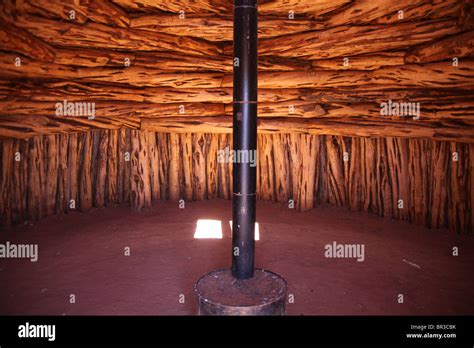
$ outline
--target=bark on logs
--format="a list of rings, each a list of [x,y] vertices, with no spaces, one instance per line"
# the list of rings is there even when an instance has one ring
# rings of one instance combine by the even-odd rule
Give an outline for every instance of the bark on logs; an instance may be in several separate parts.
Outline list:
[[[231,199],[232,162],[218,161],[217,151],[232,147],[231,134],[180,133],[161,133],[121,129],[33,137],[28,140],[6,139],[0,141],[2,162],[0,182],[1,193],[0,202],[1,224],[5,226],[26,220],[36,220],[49,215],[122,204],[139,211],[148,210],[155,199],[196,200],[217,198]],[[399,220],[405,220],[435,228],[447,227],[458,232],[468,232],[474,229],[472,184],[474,180],[474,149],[472,144],[404,138],[366,138],[289,133],[263,134],[259,135],[258,162],[258,195],[261,199],[280,202],[286,205],[293,199],[297,210],[308,210],[322,203],[344,206],[355,211],[360,210]]]
[[[150,173],[150,162],[148,150],[148,132],[131,130],[131,164],[130,187],[130,197],[132,209],[136,211],[143,211],[148,210],[151,206],[151,196]]]

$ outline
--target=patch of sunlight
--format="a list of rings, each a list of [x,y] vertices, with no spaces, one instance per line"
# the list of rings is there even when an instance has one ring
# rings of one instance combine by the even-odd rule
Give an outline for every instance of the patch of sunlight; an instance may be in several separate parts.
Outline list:
[[[194,236],[195,239],[223,239],[222,228],[222,224],[220,220],[215,220],[199,219],[197,222],[195,231]]]

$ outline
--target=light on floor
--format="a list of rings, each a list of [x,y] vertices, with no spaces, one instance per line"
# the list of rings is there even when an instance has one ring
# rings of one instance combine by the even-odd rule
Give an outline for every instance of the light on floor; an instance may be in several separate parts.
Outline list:
[[[222,224],[220,220],[216,220],[198,219],[196,229],[193,237],[196,239],[223,239],[222,228]]]

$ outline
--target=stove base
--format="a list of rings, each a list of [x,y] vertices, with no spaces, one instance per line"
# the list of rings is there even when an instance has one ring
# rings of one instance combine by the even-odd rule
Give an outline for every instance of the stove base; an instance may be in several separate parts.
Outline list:
[[[195,288],[198,298],[198,315],[215,315],[219,316],[236,315],[285,315],[285,310],[287,286],[286,282],[281,276],[269,271],[255,268],[254,277],[244,280],[240,280],[233,277],[230,269],[221,269],[209,273],[201,277],[196,283]]]

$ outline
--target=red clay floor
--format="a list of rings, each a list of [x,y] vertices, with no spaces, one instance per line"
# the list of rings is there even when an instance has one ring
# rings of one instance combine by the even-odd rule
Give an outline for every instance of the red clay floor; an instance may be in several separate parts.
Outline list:
[[[135,213],[124,207],[103,209],[46,218],[41,221],[20,225],[0,233],[0,243],[38,244],[40,258],[36,263],[26,259],[0,259],[0,314],[55,315],[195,315],[197,302],[193,290],[196,280],[204,273],[229,266],[231,246],[230,234],[231,202],[220,200],[188,203],[185,209],[179,209],[176,203],[160,202],[148,213]],[[343,208],[321,206],[309,212],[298,213],[276,203],[258,202],[257,213],[260,230],[260,240],[256,242],[256,266],[276,272],[286,278],[293,303],[287,303],[287,315],[396,315],[400,314],[439,315],[474,314],[474,241],[473,236],[459,235],[447,230],[432,230],[402,222],[397,222],[364,213],[350,212]],[[364,244],[365,258],[363,263],[351,258],[325,258],[325,246],[334,243]],[[198,219],[222,220],[223,239],[194,239]],[[459,256],[452,256],[453,247],[459,247]],[[398,294],[403,294],[403,303],[398,303]],[[130,256],[125,255],[125,247],[130,247]],[[76,303],[70,303],[72,293]]]

